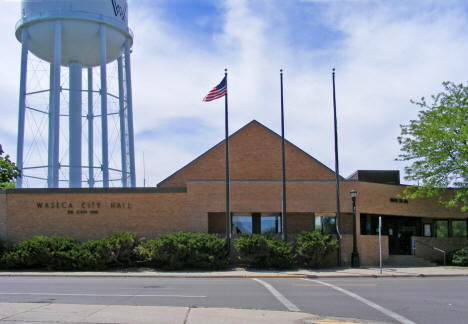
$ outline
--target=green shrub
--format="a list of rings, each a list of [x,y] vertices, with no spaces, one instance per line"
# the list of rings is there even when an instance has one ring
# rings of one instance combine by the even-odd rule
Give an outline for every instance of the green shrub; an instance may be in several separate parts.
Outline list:
[[[5,251],[5,247],[4,242],[0,240],[0,260],[2,256]]]
[[[64,270],[73,269],[72,259],[72,250],[80,243],[74,239],[55,236],[50,237],[40,236],[35,236],[37,237],[14,244],[10,250],[4,253],[1,259],[1,265],[6,268],[44,268],[56,270]]]
[[[126,267],[134,264],[136,257],[135,249],[136,247],[136,239],[134,233],[123,232],[108,236],[106,238],[99,240],[90,240],[77,245],[72,253],[76,269],[100,270],[115,267]]]
[[[100,241],[100,249],[103,249],[103,256],[105,259],[106,266],[110,267],[123,266],[128,266],[132,264],[135,259],[135,255],[136,239],[134,233],[123,232],[111,235]]]
[[[452,262],[453,265],[462,266],[468,266],[468,247],[465,247],[453,253]]]
[[[225,240],[220,238],[214,234],[192,233],[181,232],[173,234],[165,234],[156,239],[146,241],[141,243],[137,248],[138,253],[141,259],[156,268],[169,269],[200,268],[211,269],[219,269],[227,266],[229,262],[229,258],[228,249]]]
[[[291,246],[286,242],[273,238],[269,238],[265,236],[257,234],[243,234],[234,242],[234,246],[239,255],[239,260],[248,266],[262,268],[287,268],[292,266],[292,257],[293,255]]]
[[[322,234],[318,232],[302,232],[297,238],[295,246],[295,257],[296,263],[302,266],[311,267],[313,268],[320,267],[327,256],[338,248],[338,243],[336,240],[332,239],[330,235]]]
[[[109,267],[128,266],[134,262],[135,234],[131,233],[118,233],[100,240],[81,243],[74,239],[70,238],[55,236],[49,237],[39,236],[17,243],[7,252],[1,258],[0,263],[3,268],[44,268],[50,270],[77,270],[86,269],[93,270],[104,269]]]

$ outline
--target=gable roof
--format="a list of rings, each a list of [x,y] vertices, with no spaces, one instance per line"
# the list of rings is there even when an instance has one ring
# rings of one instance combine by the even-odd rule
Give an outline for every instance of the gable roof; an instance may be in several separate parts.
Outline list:
[[[157,187],[165,185],[169,181],[182,173],[189,168],[193,166],[201,160],[205,158],[220,147],[225,145],[225,140],[223,139],[214,146],[193,160],[189,163],[158,183]],[[238,135],[244,133],[250,128],[255,127],[259,127],[263,130],[265,130],[268,134],[273,136],[277,139],[281,140],[281,136],[272,130],[256,120],[252,120],[252,121],[248,123],[235,132],[229,136],[230,150],[231,152],[231,140]],[[335,172],[328,167],[300,148],[294,144],[285,139],[285,144],[305,156],[307,159],[312,161],[319,166],[328,172],[330,172],[335,178]],[[339,180],[345,180],[341,175]],[[230,155],[230,161],[232,158]]]

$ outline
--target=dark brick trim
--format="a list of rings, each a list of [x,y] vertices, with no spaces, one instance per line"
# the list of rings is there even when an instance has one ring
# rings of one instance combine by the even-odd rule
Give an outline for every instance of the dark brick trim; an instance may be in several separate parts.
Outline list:
[[[7,189],[5,194],[35,194],[48,193],[52,194],[69,193],[83,193],[87,194],[106,193],[114,194],[129,193],[187,193],[187,187],[169,187],[165,188],[147,187],[139,187],[137,188],[34,188],[12,189]]]
[[[327,180],[329,179],[324,179],[322,180],[318,179],[312,180],[314,179],[307,180],[309,179],[287,179],[286,182],[303,182],[324,183],[335,183],[334,179]],[[230,182],[281,182],[281,179],[230,179]],[[187,182],[223,182],[226,180],[224,179],[188,179]],[[352,182],[354,181],[346,180],[342,180],[342,182]]]

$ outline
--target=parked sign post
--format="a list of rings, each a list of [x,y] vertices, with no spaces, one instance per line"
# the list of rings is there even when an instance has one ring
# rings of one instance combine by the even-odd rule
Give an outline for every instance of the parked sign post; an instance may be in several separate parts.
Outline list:
[[[382,244],[381,235],[382,223],[381,216],[379,216],[379,223],[378,227],[379,237],[379,251],[380,269],[380,274],[382,274]]]

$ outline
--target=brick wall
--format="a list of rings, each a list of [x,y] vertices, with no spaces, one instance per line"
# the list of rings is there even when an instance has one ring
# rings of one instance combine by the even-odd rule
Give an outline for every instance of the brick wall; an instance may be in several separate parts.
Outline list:
[[[287,232],[292,234],[296,234],[305,231],[314,231],[315,227],[315,217],[313,213],[287,213]]]
[[[8,226],[7,207],[7,198],[6,194],[2,191],[0,191],[0,240],[6,242],[8,239],[8,231],[7,224]]]
[[[8,193],[8,240],[14,242],[19,241],[37,235],[57,235],[70,236],[81,240],[98,239],[110,234],[125,231],[135,232],[139,237],[152,237],[160,233],[193,230],[187,221],[186,193],[33,193],[29,194],[19,193]],[[40,209],[37,204],[43,204]]]
[[[360,213],[378,214],[385,215],[413,216],[433,218],[468,218],[468,212],[462,213],[458,208],[446,209],[438,203],[438,197],[427,199],[421,199],[409,200],[408,203],[398,203],[390,202],[390,198],[396,198],[401,197],[406,186],[400,185],[391,185],[363,182],[345,182],[345,187],[349,188],[354,187],[357,191],[357,203]],[[448,189],[447,196],[452,192]]]
[[[255,179],[259,180],[270,179],[281,179],[281,138],[257,122],[252,122],[229,138],[230,160],[230,179]],[[185,186],[188,180],[217,179],[225,179],[225,146],[222,142],[175,174],[162,182],[159,186]],[[334,173],[329,169],[290,143],[286,143],[285,149],[286,161],[286,172],[288,179],[299,179],[334,180]]]
[[[421,257],[427,260],[435,262],[443,263],[443,253],[440,252],[433,249],[434,246],[445,251],[450,252],[464,247],[468,247],[468,238],[458,237],[439,238],[433,237],[412,237],[412,239],[416,239],[416,249],[413,254],[418,257]],[[446,261],[449,262],[449,260]]]
[[[360,258],[360,266],[379,266],[379,239],[378,235],[359,235],[357,241],[357,246]],[[343,235],[342,244],[342,266],[351,266],[351,257],[353,245],[353,235]],[[388,236],[382,236],[382,260],[384,261],[388,259]]]
[[[341,213],[341,224],[340,226],[342,234],[352,234],[353,224],[353,217],[352,213]]]
[[[358,242],[358,248],[361,258],[361,265],[366,266],[379,266],[379,239],[378,235],[360,235]],[[388,259],[389,252],[388,243],[388,236],[384,235],[382,238],[382,260],[384,261]]]
[[[226,213],[224,212],[219,212],[217,213],[208,213],[208,233],[212,234],[216,233],[225,235],[226,231]]]

